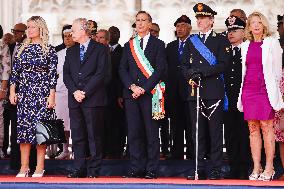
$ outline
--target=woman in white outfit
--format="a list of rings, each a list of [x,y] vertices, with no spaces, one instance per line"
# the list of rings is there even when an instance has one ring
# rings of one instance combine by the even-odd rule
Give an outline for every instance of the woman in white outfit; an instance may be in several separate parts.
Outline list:
[[[57,94],[56,95],[56,105],[57,105],[55,109],[57,117],[64,120],[65,135],[68,142],[63,144],[63,151],[56,157],[54,158],[59,159],[64,159],[69,158],[69,150],[68,150],[70,134],[70,123],[68,105],[68,91],[64,83],[63,82],[63,67],[65,60],[66,52],[67,48],[68,48],[74,45],[75,43],[72,38],[71,29],[72,25],[67,25],[63,27],[63,37],[64,43],[66,47],[58,52],[58,64],[57,69],[58,77],[56,89]]]

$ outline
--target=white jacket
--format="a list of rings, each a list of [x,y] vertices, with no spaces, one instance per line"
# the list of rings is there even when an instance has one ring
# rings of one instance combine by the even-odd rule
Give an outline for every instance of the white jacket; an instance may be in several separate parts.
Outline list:
[[[269,101],[271,105],[274,110],[278,111],[282,108],[284,108],[284,104],[280,90],[280,84],[282,73],[282,55],[283,51],[278,40],[272,37],[267,37],[263,40],[263,44],[261,45],[262,51],[262,62],[265,82],[268,95]],[[248,41],[243,42],[241,46],[242,62],[242,82],[238,99],[237,107],[239,111],[243,112],[243,107],[241,98],[242,96],[242,89],[245,76],[246,72],[246,57],[250,41],[246,40]]]

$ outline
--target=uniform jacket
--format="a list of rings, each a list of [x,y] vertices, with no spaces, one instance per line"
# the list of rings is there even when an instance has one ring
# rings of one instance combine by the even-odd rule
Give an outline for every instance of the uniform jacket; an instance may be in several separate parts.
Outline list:
[[[218,34],[213,30],[207,38],[205,42],[206,47],[214,54],[217,60],[217,64],[211,66],[201,55],[197,50],[189,39],[187,41],[185,45],[183,54],[182,63],[182,67],[183,73],[186,77],[187,69],[198,69],[202,72],[202,76],[200,86],[201,84],[200,91],[200,97],[203,99],[212,100],[219,99],[223,99],[225,94],[224,89],[224,82],[221,78],[221,74],[223,74],[230,60],[230,45],[228,41],[225,36],[221,34]],[[189,95],[188,100],[196,100],[196,88],[193,96]],[[191,87],[190,85],[188,93],[191,94]]]
[[[263,40],[263,44],[261,45],[262,49],[262,62],[265,82],[268,95],[269,101],[271,105],[274,110],[278,111],[282,108],[284,108],[284,105],[281,92],[280,91],[280,84],[282,73],[282,55],[283,51],[278,40],[277,40],[272,37],[267,37]],[[243,83],[246,72],[246,58],[250,42],[248,40],[243,43],[242,44],[241,49],[242,57],[242,82],[239,94],[237,106],[240,112],[241,110],[242,113],[243,109],[242,100],[241,101]]]
[[[233,54],[233,50],[232,53],[231,58],[228,66],[224,74],[226,94],[228,98],[228,110],[231,111],[238,111],[237,107],[236,106],[238,99],[239,91],[241,86],[242,78],[242,64],[241,49],[239,49],[235,54],[234,56]]]

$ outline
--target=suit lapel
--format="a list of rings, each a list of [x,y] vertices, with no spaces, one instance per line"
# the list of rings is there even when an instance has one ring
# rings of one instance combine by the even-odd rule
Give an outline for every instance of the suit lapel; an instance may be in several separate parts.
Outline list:
[[[144,51],[145,56],[148,58],[150,54],[152,48],[153,42],[152,44],[153,38],[153,37],[151,34],[150,36],[147,43],[146,47]]]
[[[88,47],[83,60],[82,63],[83,65],[87,60],[88,58],[91,54],[93,52],[94,44],[93,40],[90,40]]]
[[[268,63],[267,58],[269,54],[269,47],[272,46],[268,43],[270,42],[269,37],[266,37],[263,41],[262,46],[261,44],[262,52],[262,58],[263,70],[264,68],[264,71],[267,64],[266,65],[267,61]]]
[[[213,43],[210,43],[211,39],[217,36],[213,36],[213,33],[215,33],[213,29],[210,34],[208,36],[205,42],[206,47],[207,46]]]
[[[81,64],[80,59],[80,46],[81,45],[77,44],[75,46],[74,52],[75,50],[74,56],[73,54],[75,66],[78,71],[79,69]]]

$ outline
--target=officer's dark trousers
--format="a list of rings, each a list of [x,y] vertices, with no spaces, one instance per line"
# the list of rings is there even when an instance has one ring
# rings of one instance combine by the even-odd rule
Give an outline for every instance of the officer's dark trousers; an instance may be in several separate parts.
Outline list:
[[[220,169],[222,164],[222,157],[223,135],[223,101],[221,101],[216,109],[212,114],[209,120],[199,112],[199,116],[198,125],[199,123],[198,132],[198,169],[205,169],[205,165],[204,158],[207,150],[206,149],[207,140],[210,140],[210,145],[211,149],[210,152],[211,168],[216,169]],[[192,129],[192,134],[195,150],[196,148],[196,121],[197,113],[196,115],[197,105],[196,101],[189,101],[189,106],[190,114]],[[219,100],[203,100],[205,107],[209,107],[217,102]],[[208,110],[205,108],[201,109],[205,113],[208,117],[213,109]],[[208,134],[206,134],[207,129],[209,129],[209,133],[210,139],[207,138]],[[200,105],[201,107],[201,102]]]
[[[230,168],[234,171],[248,171],[250,159],[249,135],[249,131],[247,123],[244,119],[243,113],[242,113],[237,110],[233,111],[230,111],[224,112],[224,119],[225,139],[226,149],[229,159]]]

